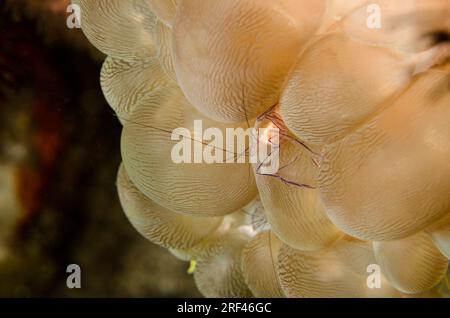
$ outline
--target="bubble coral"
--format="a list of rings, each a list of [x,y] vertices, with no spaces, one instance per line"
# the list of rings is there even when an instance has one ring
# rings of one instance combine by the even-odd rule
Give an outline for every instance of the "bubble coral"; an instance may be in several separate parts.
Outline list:
[[[123,165],[120,169],[117,186],[123,207],[132,224],[148,239],[167,248],[181,260],[197,260],[194,277],[200,291],[207,297],[417,297],[440,295],[436,288],[448,271],[450,202],[450,85],[449,2],[444,0],[381,1],[375,6],[367,0],[120,0],[75,0],[82,8],[82,27],[88,39],[108,56],[102,69],[101,82],[106,98],[123,124],[122,147]],[[192,133],[194,120],[202,120],[204,126],[220,129],[274,126],[280,130],[279,171],[273,174],[261,173],[259,164],[214,163],[176,164],[171,159],[172,131],[182,126]],[[379,268],[377,288],[367,283],[371,268]],[[368,23],[378,11],[380,27],[370,27]],[[214,149],[223,156],[228,155],[224,149]]]

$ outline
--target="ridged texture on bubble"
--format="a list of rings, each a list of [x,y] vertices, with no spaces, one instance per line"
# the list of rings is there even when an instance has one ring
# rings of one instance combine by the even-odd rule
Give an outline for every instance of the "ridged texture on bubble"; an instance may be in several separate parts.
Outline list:
[[[448,261],[435,246],[428,234],[424,232],[421,232],[412,236],[402,240],[383,242],[373,242],[376,259],[391,284],[400,291],[405,293],[412,294],[427,291],[436,285],[443,279],[448,267]]]
[[[251,240],[246,246],[243,251],[242,260],[242,268],[245,281],[256,298],[279,298],[284,297],[284,295],[279,282],[277,267],[277,262],[279,250],[282,244],[274,234],[270,231],[266,231],[260,233]]]
[[[124,211],[130,221],[133,225],[141,234],[152,242],[167,248],[178,249],[187,249],[192,247],[199,243],[206,237],[214,232],[221,224],[223,218],[203,218],[181,215],[166,209],[156,204],[149,199],[138,190],[127,176],[125,169],[121,167],[118,174],[117,186],[120,200]]]
[[[159,19],[169,26],[172,27],[174,19],[175,19],[177,7],[177,0],[147,0],[149,1],[149,5],[152,10]]]
[[[168,77],[174,81],[177,81],[173,63],[172,52],[172,31],[169,27],[165,25],[159,20],[156,25],[154,30],[155,34],[155,39],[157,46],[156,54],[160,62],[162,68]]]
[[[328,219],[323,205],[320,200],[320,192],[316,189],[318,168],[313,160],[315,155],[302,145],[294,141],[285,140],[281,143],[279,159],[281,168],[278,174],[283,180],[275,176],[269,176],[256,174],[256,180],[267,219],[273,232],[284,242],[297,249],[310,251],[320,249],[331,244],[343,235],[341,231]]]
[[[117,58],[128,59],[147,57],[153,54],[155,48],[152,33],[156,18],[149,7],[148,0],[76,0],[81,8],[81,24],[83,31],[91,43],[106,55],[112,56]]]
[[[211,241],[201,254],[196,258],[197,264],[194,274],[194,279],[199,290],[205,297],[216,298],[245,298],[253,296],[245,283],[241,267],[241,259],[242,251],[250,237],[246,234],[237,230],[234,230]]]
[[[365,1],[365,4],[358,7],[345,16],[341,25],[342,31],[349,36],[364,43],[386,46],[396,50],[407,52],[418,52],[429,48],[433,41],[432,33],[437,32],[450,32],[450,5],[448,0],[407,0],[401,1],[381,0],[376,2],[370,1]],[[381,25],[377,26],[378,16],[380,19]]]
[[[319,185],[322,200],[326,207],[327,213],[333,222],[346,233],[362,239],[380,241],[400,239],[418,232],[444,216],[450,210],[450,144],[447,139],[450,134],[450,94],[449,90],[450,74],[444,69],[429,72],[416,79],[409,89],[385,110],[339,142],[325,147],[319,175]]]
[[[171,81],[163,72],[157,58],[152,58],[133,60],[125,60],[109,57],[104,62],[101,73],[101,84],[104,95],[109,104],[116,113],[119,119],[122,123],[128,120],[135,106],[142,102],[144,98],[169,85]]]
[[[402,90],[410,80],[412,74],[412,70],[409,64],[402,60],[401,55],[396,55],[384,48],[359,44],[340,34],[330,34],[319,39],[303,54],[292,75],[283,94],[280,104],[282,117],[290,130],[303,140],[319,144],[327,144],[345,135],[356,125],[378,110],[387,99]]]
[[[436,245],[443,255],[450,259],[450,212],[444,219],[439,221],[431,227],[427,229]]]
[[[224,159],[233,158],[235,154],[223,151],[224,145],[219,144],[215,148],[201,143],[201,136],[195,136],[193,130],[194,120],[202,120],[202,132],[211,127],[217,128],[223,135],[226,140],[225,128],[234,128],[207,119],[190,106],[179,89],[175,86],[158,92],[135,109],[129,121],[124,127],[121,146],[123,161],[130,178],[140,191],[158,204],[175,212],[198,216],[218,216],[235,212],[247,204],[256,197],[257,193],[254,177],[249,164],[223,163],[194,163],[194,152],[197,146],[201,148],[199,155],[204,159],[202,154],[216,150]],[[192,163],[175,163],[173,155],[183,154],[183,151],[178,152],[176,146],[182,142],[191,146],[192,153],[186,153]],[[173,131],[175,140],[170,140]]]
[[[374,258],[371,244],[367,242],[363,242],[348,238],[339,241],[334,245],[328,248],[313,252],[304,252],[294,249],[287,245],[283,245],[280,250],[278,259],[279,263],[279,277],[285,294],[289,297],[320,297],[329,298],[352,297],[398,297],[399,293],[390,286],[382,276],[381,279],[381,288],[369,289],[367,282],[370,273],[366,272],[369,266],[376,263]]]
[[[180,2],[173,30],[174,34],[173,51],[175,69],[179,83],[189,101],[204,114],[219,121],[234,122],[256,117],[278,102],[282,87],[286,76],[293,66],[302,47],[318,25],[324,10],[324,1],[310,0],[250,0],[246,1],[236,0],[190,0]]]

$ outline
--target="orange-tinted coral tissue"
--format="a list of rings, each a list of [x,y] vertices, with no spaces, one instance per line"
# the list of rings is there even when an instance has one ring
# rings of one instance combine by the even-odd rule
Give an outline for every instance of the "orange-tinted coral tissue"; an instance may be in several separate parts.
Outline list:
[[[74,0],[81,8],[81,25],[89,41],[107,56],[101,74],[101,85],[106,98],[123,125],[121,144],[123,163],[119,170],[117,186],[124,211],[137,230],[149,240],[166,248],[181,259],[195,261],[194,277],[199,290],[208,297],[441,297],[442,285],[446,278],[450,253],[450,41],[450,3],[445,0],[380,0],[376,4],[363,0]],[[225,134],[226,129],[277,126],[282,134],[279,147],[280,170],[275,174],[263,174],[255,163],[175,163],[170,156],[176,141],[170,133],[181,126],[194,135],[194,121],[202,121],[204,129],[215,128]],[[371,274],[378,275],[376,287],[367,280]],[[215,149],[224,157],[225,149]]]

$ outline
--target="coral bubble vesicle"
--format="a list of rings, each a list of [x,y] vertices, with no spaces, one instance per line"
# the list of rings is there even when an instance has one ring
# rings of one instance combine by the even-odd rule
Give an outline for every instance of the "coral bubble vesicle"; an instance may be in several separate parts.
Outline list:
[[[180,2],[176,19],[173,28],[173,54],[175,69],[180,86],[190,102],[207,116],[219,121],[234,122],[256,117],[278,102],[286,76],[293,66],[303,46],[314,29],[309,24],[306,28],[304,22],[296,13],[304,12],[299,16],[316,17],[319,22],[322,1],[245,0],[189,0]],[[308,4],[302,7],[302,3]],[[314,21],[309,21],[314,25]]]
[[[344,136],[357,125],[381,108],[384,102],[393,95],[400,92],[409,81],[412,74],[411,67],[401,56],[381,47],[364,45],[354,41],[341,34],[330,34],[316,40],[303,55],[295,69],[288,83],[281,100],[281,113],[288,127],[301,139],[318,144],[328,144]]]
[[[200,291],[205,297],[215,297],[238,298],[251,297],[252,294],[245,282],[241,266],[242,252],[246,244],[250,240],[250,236],[238,230],[234,230],[218,238],[212,239],[200,254],[197,259],[197,266],[194,276],[195,280]]]
[[[265,231],[260,233],[256,236],[247,244],[242,253],[242,268],[245,281],[255,297],[270,298],[280,298],[284,296],[278,277],[277,264],[278,256],[282,243],[274,234],[269,231]]]
[[[118,58],[129,59],[148,57],[154,52],[155,46],[154,40],[152,34],[156,18],[150,9],[147,0],[76,0],[81,9],[81,23],[83,31],[92,44],[105,54]]]
[[[388,284],[382,281],[379,289],[370,289],[367,283],[367,268],[371,265],[376,263],[370,243],[359,241],[349,238],[345,238],[334,245],[334,246],[313,252],[304,252],[294,249],[287,245],[283,245],[279,253],[278,260],[279,273],[281,284],[286,296],[291,297],[393,297],[401,295]]]
[[[134,108],[145,99],[146,96],[150,96],[159,90],[169,85],[170,81],[164,73],[157,58],[152,58],[133,60],[123,60],[109,56],[104,63],[101,72],[101,84],[104,95],[110,106],[116,113],[119,119],[122,123],[126,122],[129,118]]]
[[[385,242],[374,242],[374,250],[376,259],[388,279],[393,286],[404,293],[411,294],[419,293],[429,290],[440,282],[444,277],[448,268],[448,259],[437,249],[429,235],[424,232],[421,232],[410,237],[400,240]]]
[[[130,221],[141,234],[153,242],[167,248],[178,249],[189,249],[201,242],[206,237],[211,234],[220,226],[222,219],[218,217],[214,218],[206,218],[194,217],[178,214],[168,210],[154,203],[139,191],[133,184],[122,165],[119,171],[117,183],[118,191],[120,199],[123,209]]]
[[[129,120],[124,126],[122,137],[122,155],[125,167],[131,179],[139,190],[155,202],[168,209],[180,213],[198,216],[218,216],[227,214],[237,211],[251,201],[257,194],[256,186],[250,164],[216,163],[212,164],[204,163],[175,163],[172,159],[172,151],[178,140],[171,140],[172,131],[180,127],[185,127],[187,131],[179,136],[186,139],[191,146],[192,152],[197,145],[204,146],[193,130],[194,120],[202,120],[203,128],[214,127],[225,130],[226,126],[206,118],[191,107],[177,86],[172,86],[158,92],[136,107]],[[214,149],[221,153],[224,159],[234,155],[227,152],[222,148]]]
[[[386,110],[340,141],[325,148],[319,175],[319,186],[323,202],[331,220],[345,232],[362,239],[381,241],[401,239],[424,229],[447,214],[450,208],[450,144],[448,140],[450,133],[450,95],[449,91],[450,75],[445,71],[437,69],[417,77],[405,93],[390,104]]]

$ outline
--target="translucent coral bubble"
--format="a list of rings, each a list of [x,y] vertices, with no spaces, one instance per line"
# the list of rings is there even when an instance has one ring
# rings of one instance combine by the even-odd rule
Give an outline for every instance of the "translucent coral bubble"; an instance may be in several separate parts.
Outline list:
[[[242,269],[246,284],[247,284],[255,297],[260,298],[277,298],[284,297],[279,281],[277,269],[277,260],[279,250],[282,244],[274,234],[268,230],[260,233],[251,240],[246,246],[243,251],[242,260]]]
[[[177,0],[148,0],[149,2],[150,7],[157,17],[170,27],[171,27],[175,18],[177,9]]]
[[[323,203],[331,220],[340,228],[347,233],[362,239],[381,241],[404,238],[423,229],[444,216],[450,210],[450,144],[448,140],[450,133],[450,95],[448,90],[450,78],[447,70],[433,70],[419,77],[404,94],[388,105],[386,109],[341,141],[325,147],[319,175],[319,186]]]
[[[306,150],[298,149],[299,145],[294,145],[290,143],[286,143],[282,145],[282,158],[281,163],[289,164],[289,160],[295,160],[295,156],[299,155],[301,159],[293,163],[291,167],[285,169],[282,175],[286,174],[286,178],[292,178],[286,181],[298,182],[306,185],[300,185],[288,184],[283,180],[270,176],[257,176],[256,180],[266,212],[266,216],[272,230],[285,242],[296,248],[303,250],[314,250],[322,248],[330,244],[340,237],[341,233],[328,218],[321,202],[318,190],[308,186],[315,186],[315,180],[310,180],[301,173],[308,172],[308,167],[314,172],[317,168],[310,167],[313,165]],[[295,171],[295,173],[288,173]]]
[[[325,7],[324,1],[298,0],[251,0],[247,1],[233,0],[190,0],[180,2],[173,30],[173,52],[175,70],[180,85],[190,102],[204,114],[218,121],[235,122],[255,117],[277,103],[287,74],[293,66],[302,47],[318,25]]]
[[[149,7],[147,0],[77,0],[77,4],[81,6],[81,24],[83,31],[91,43],[104,53],[117,58],[128,59],[147,57],[154,53],[154,41],[152,36],[152,32],[156,19]]]
[[[410,64],[403,56],[393,53],[382,47],[364,45],[354,41],[341,34],[332,34],[322,37],[312,44],[302,56],[286,87],[280,103],[282,116],[290,130],[303,140],[318,144],[325,144],[330,143],[342,137],[362,121],[378,110],[388,98],[401,91],[409,82],[412,76],[412,69]]]
[[[170,81],[162,70],[158,59],[154,58],[131,60],[125,60],[109,57],[104,62],[101,73],[101,86],[106,99],[115,112],[122,123],[128,119],[132,112],[135,106],[142,102],[144,98],[169,85]]]
[[[122,156],[127,172],[139,190],[155,202],[175,212],[199,216],[217,216],[231,213],[240,209],[256,197],[257,191],[250,163],[238,163],[235,159],[241,155],[225,148],[226,129],[242,128],[244,124],[229,126],[207,119],[191,107],[177,86],[156,92],[151,98],[147,98],[144,103],[136,107],[129,121],[125,124],[122,136]],[[212,152],[217,155],[213,161],[205,161],[206,155]],[[211,138],[206,138],[207,128],[213,128]],[[230,159],[235,163],[224,163]],[[225,139],[219,142],[220,136]],[[218,138],[214,143],[214,136]]]
[[[443,255],[450,259],[450,213],[448,213],[443,219],[437,222],[426,231],[431,234],[431,236],[436,245]]]
[[[398,297],[399,293],[392,288],[385,280],[380,271],[380,288],[369,288],[368,282],[370,265],[376,265],[373,253],[372,248],[370,243],[358,241],[350,238],[345,238],[332,246],[322,250],[313,252],[304,252],[294,249],[287,245],[283,245],[280,250],[278,259],[279,263],[279,273],[281,284],[285,293],[289,297],[392,297]]]
[[[202,239],[213,233],[218,228],[223,219],[218,217],[212,218],[203,218],[181,215],[166,209],[153,202],[144,195],[136,188],[127,175],[123,165],[119,170],[117,184],[119,196],[123,209],[133,226],[145,237],[151,241],[164,247],[174,249],[188,249],[200,243]]]
[[[400,240],[384,242],[374,242],[375,257],[392,286],[405,293],[411,294],[423,292],[429,290],[440,282],[447,272],[448,264],[447,258],[440,253],[429,236],[426,232],[421,232],[410,237]]]
[[[194,278],[200,292],[207,297],[232,298],[242,298],[251,297],[252,295],[245,283],[241,267],[241,257],[243,249],[250,238],[246,233],[238,230],[234,230],[211,241],[203,251],[196,259],[197,263],[196,269],[194,273]]]
[[[257,185],[264,208],[266,217],[272,231],[284,242],[297,249],[310,251],[320,249],[331,244],[344,234],[328,219],[317,188],[318,165],[317,161],[321,148],[319,147],[310,148],[299,140],[289,135],[283,135],[287,132],[282,130],[280,148],[278,156],[280,169],[277,173],[269,175],[263,174],[258,171],[258,164],[254,165]],[[259,123],[258,127],[263,127],[267,124],[272,124],[268,119]],[[284,125],[279,120],[275,122],[277,126]],[[268,117],[273,116],[268,113]]]

